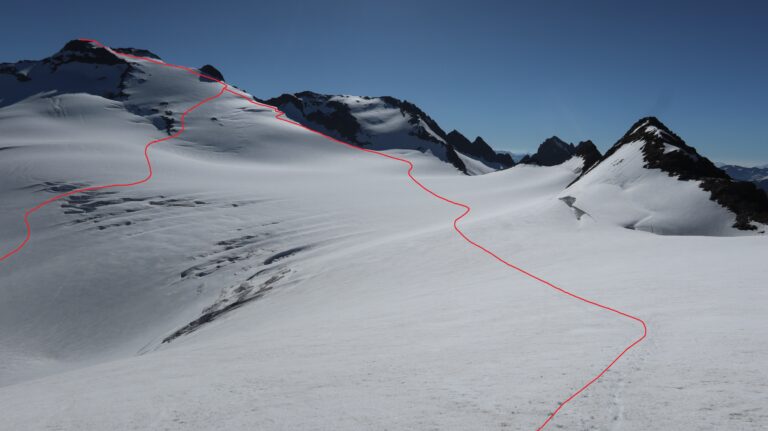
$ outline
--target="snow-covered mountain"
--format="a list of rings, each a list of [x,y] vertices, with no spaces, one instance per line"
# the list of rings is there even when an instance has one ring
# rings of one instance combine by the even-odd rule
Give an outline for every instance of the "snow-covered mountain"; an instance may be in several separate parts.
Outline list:
[[[629,228],[664,234],[693,235],[730,235],[753,231],[764,232],[768,221],[768,197],[751,183],[735,181],[685,142],[654,117],[648,117],[640,120],[611,148],[599,162],[580,176],[562,195],[570,205],[598,220],[603,220]]]
[[[429,116],[412,103],[387,96],[377,97],[318,94],[306,91],[293,94],[286,94],[264,101],[285,112],[288,117],[314,129],[359,146],[376,150],[416,150],[433,155],[443,161],[451,164],[464,173],[473,174],[483,174],[513,166],[514,162],[508,155],[496,153],[480,136],[473,143],[455,130],[448,134]]]
[[[103,50],[92,49],[87,43],[79,41],[71,41],[54,55],[40,61],[22,61],[15,63],[0,63],[0,107],[10,105],[37,94],[55,94],[84,93],[95,94],[108,98],[120,98],[124,85],[124,81],[133,69],[127,62]]]
[[[583,141],[576,145],[565,142],[556,136],[552,136],[544,141],[538,148],[536,153],[526,156],[521,159],[520,163],[544,166],[553,166],[561,164],[574,157],[581,158],[583,170],[588,169],[602,157],[602,155],[592,141]]]
[[[24,212],[54,196],[83,186],[133,183],[146,176],[145,144],[164,138],[149,149],[154,176],[144,184],[76,193],[39,209],[29,217],[32,234],[25,248],[0,263],[0,430],[154,430],[536,429],[561,401],[592,378],[642,330],[638,324],[560,294],[492,259],[457,236],[452,223],[463,210],[433,197],[409,181],[405,164],[342,145],[275,117],[274,110],[221,90],[223,85],[157,61],[125,58],[90,43],[73,42],[49,59],[1,65],[0,83],[0,256],[25,240]],[[754,431],[765,429],[765,318],[765,234],[730,238],[655,235],[614,225],[595,209],[581,218],[558,198],[576,191],[607,166],[629,162],[615,158],[622,146],[578,180],[584,162],[576,156],[556,166],[523,165],[471,177],[411,142],[414,149],[394,148],[385,153],[414,161],[413,175],[434,191],[471,206],[472,212],[458,223],[470,238],[507,260],[570,291],[645,318],[650,337],[626,355],[594,385],[562,409],[546,429],[734,429]],[[666,176],[655,194],[671,194],[658,213],[672,207],[674,217],[692,217],[677,210],[678,184],[695,184]],[[653,178],[651,174],[627,185],[626,194]],[[385,108],[382,124],[403,115]],[[128,53],[158,59],[146,50],[124,49]],[[216,69],[200,67],[210,77]]]

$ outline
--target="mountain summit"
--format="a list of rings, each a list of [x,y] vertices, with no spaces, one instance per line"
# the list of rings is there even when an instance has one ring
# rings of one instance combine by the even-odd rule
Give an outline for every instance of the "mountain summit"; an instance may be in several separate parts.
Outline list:
[[[742,231],[763,230],[768,222],[768,196],[751,183],[732,179],[655,117],[645,117],[636,122],[606,153],[592,168],[584,171],[568,188],[565,192],[576,206],[595,217],[606,218],[629,228],[653,231],[657,233],[711,235],[725,234],[732,228]]]
[[[584,141],[576,145],[566,142],[556,136],[552,136],[544,141],[538,148],[537,152],[531,155],[526,156],[519,162],[522,164],[529,164],[543,166],[555,166],[561,164],[575,156],[581,157],[584,161],[583,169],[585,170],[591,167],[602,155],[592,141]]]
[[[64,45],[61,50],[47,58],[37,61],[24,61],[0,64],[0,107],[6,106],[38,94],[59,94],[86,93],[114,99],[124,96],[125,82],[131,73],[137,71],[129,62],[119,57],[108,50],[85,41],[73,40]]]

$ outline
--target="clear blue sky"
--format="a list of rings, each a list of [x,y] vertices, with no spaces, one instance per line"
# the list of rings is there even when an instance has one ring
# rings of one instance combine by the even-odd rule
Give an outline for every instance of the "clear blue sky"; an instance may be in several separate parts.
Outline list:
[[[456,128],[470,137],[481,135],[495,148],[519,151],[534,150],[542,140],[554,134],[568,141],[591,139],[604,151],[640,116],[655,115],[712,160],[750,164],[768,163],[768,1],[520,1],[279,1],[94,1],[5,2],[2,6],[0,62],[42,58],[58,50],[67,40],[79,37],[95,38],[108,45],[147,48],[171,62],[195,66],[211,63],[220,69],[228,81],[264,98],[302,90],[361,95],[391,95],[414,102],[448,130]]]

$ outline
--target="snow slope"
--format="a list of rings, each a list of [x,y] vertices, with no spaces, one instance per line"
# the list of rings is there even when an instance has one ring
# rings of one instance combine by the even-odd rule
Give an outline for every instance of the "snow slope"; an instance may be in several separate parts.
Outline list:
[[[189,114],[183,136],[151,148],[155,178],[135,188],[88,194],[46,207],[32,217],[33,238],[23,251],[0,265],[0,430],[257,429],[535,429],[564,397],[597,373],[639,330],[637,325],[554,292],[502,266],[457,237],[451,225],[458,209],[431,197],[408,181],[402,164],[336,144],[310,132],[275,120],[271,111],[225,95]],[[391,150],[414,161],[416,175],[436,191],[471,205],[474,211],[462,226],[472,238],[526,269],[574,291],[643,317],[650,324],[650,338],[554,419],[551,429],[762,429],[766,427],[765,316],[764,236],[724,238],[649,235],[576,214],[557,197],[579,176],[579,165],[521,166],[480,176],[457,175],[454,168],[419,150]],[[0,109],[0,243],[4,251],[22,239],[22,211],[68,187],[140,179],[146,172],[141,153],[145,142],[168,135],[161,116],[173,117],[219,88],[192,75],[142,61],[130,61],[134,74],[126,81],[124,97],[112,99],[90,93],[36,94]],[[233,305],[229,311],[164,343],[189,323]]]
[[[655,119],[649,118],[640,121],[630,129],[598,163],[584,173],[561,194],[560,198],[576,209],[601,222],[664,235],[698,235],[725,236],[764,233],[768,214],[768,200],[763,193],[748,183],[737,184]],[[726,190],[728,197],[726,201],[737,205],[724,205],[720,190]]]
[[[644,142],[636,142],[622,147],[583,178],[562,193],[562,197],[570,196],[576,199],[574,205],[597,220],[635,229],[661,234],[696,235],[732,235],[740,232],[732,227],[735,221],[734,215],[711,200],[705,191],[700,189],[698,183],[678,181],[660,170],[646,169],[641,148]]]

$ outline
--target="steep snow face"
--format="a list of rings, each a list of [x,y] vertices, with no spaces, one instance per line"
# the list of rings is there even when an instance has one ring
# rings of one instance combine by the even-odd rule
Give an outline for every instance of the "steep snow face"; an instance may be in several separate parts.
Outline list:
[[[390,97],[367,97],[340,95],[324,95],[311,92],[303,92],[294,94],[285,94],[265,102],[284,111],[288,117],[309,127],[350,143],[375,150],[391,150],[396,149],[415,150],[432,155],[443,161],[451,164],[459,170],[470,175],[483,174],[509,167],[515,164],[505,155],[499,155],[492,151],[482,139],[475,142],[479,152],[472,151],[473,147],[460,149],[449,142],[448,136],[438,124],[419,108],[409,102]],[[482,156],[484,150],[490,150],[494,156]]]
[[[734,183],[720,170],[657,120],[648,118],[640,121],[593,167],[587,170],[560,195],[572,204],[595,219],[634,229],[669,235],[738,235],[748,233],[764,233],[768,207],[764,194],[747,183]]]

